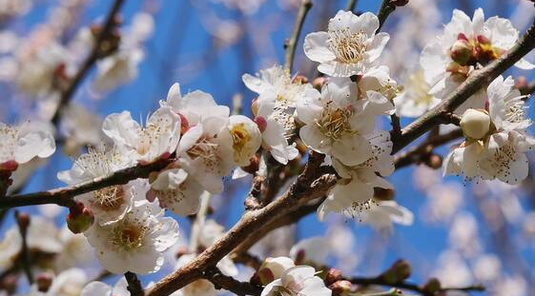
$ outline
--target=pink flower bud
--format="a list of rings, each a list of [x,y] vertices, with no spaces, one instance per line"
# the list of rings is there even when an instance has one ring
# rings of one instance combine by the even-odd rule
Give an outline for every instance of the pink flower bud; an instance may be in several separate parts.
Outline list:
[[[75,205],[69,208],[69,213],[66,218],[67,225],[70,230],[75,234],[84,232],[90,228],[94,222],[95,218],[91,210],[83,205],[84,204],[78,201]]]
[[[262,116],[258,116],[254,118],[254,121],[257,125],[260,131],[263,133],[267,127],[267,123],[266,119]]]
[[[454,61],[460,65],[463,66],[468,64],[472,58],[473,49],[471,45],[468,41],[461,39],[456,41],[453,45],[450,50],[450,55],[453,61]]]

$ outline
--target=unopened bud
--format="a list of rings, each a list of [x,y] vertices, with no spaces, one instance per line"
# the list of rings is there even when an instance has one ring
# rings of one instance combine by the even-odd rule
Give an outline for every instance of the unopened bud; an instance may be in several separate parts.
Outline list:
[[[29,214],[16,212],[16,220],[18,225],[21,230],[26,231],[30,224],[30,218]]]
[[[433,295],[441,290],[441,284],[439,280],[435,278],[430,278],[425,284],[422,289],[423,291],[432,295]]]
[[[333,295],[346,295],[351,292],[351,288],[352,286],[351,282],[350,282],[346,280],[341,280],[334,283],[329,286],[329,289],[332,290]]]
[[[398,260],[387,270],[381,275],[381,278],[385,280],[385,282],[392,284],[397,283],[399,283],[405,280],[410,277],[412,271],[411,266],[407,261],[403,260]]]
[[[375,187],[374,190],[374,198],[379,200],[384,201],[392,200],[394,199],[395,191],[392,189],[385,189],[377,187]]]
[[[328,285],[330,285],[338,281],[342,280],[342,274],[341,270],[334,268],[332,268],[328,270],[328,271],[325,278],[325,283]]]
[[[17,162],[13,160],[10,160],[3,163],[0,163],[0,171],[4,171],[11,172],[15,171],[18,167],[18,163]]]
[[[256,123],[261,133],[262,131],[262,133],[266,130],[267,126],[267,120],[262,116],[256,116],[253,121]]]
[[[308,83],[308,78],[306,76],[300,75],[296,75],[293,80],[292,83],[299,84],[304,84]]]
[[[450,55],[453,61],[462,66],[467,65],[471,59],[473,51],[472,52],[472,47],[469,42],[462,39],[456,41],[453,45],[450,50]]]
[[[249,161],[249,165],[240,168],[246,172],[254,175],[258,170],[259,169],[260,159],[258,155],[253,155],[255,156],[251,157]]]
[[[184,255],[185,255],[189,253],[187,248],[185,247],[179,247],[176,252],[175,255],[176,259],[178,259]]]
[[[48,292],[49,289],[52,284],[53,280],[53,275],[49,273],[41,273],[36,279],[36,283],[38,291],[41,292],[45,293]]]
[[[476,140],[480,140],[484,138],[488,133],[490,129],[490,125],[491,121],[490,117],[486,111],[473,109],[467,109],[464,113],[461,119],[460,124],[462,130],[465,136]]]
[[[258,276],[260,277],[260,281],[262,285],[266,285],[275,280],[281,278],[285,271],[290,268],[295,266],[293,260],[287,257],[270,257],[266,258],[257,272]]]
[[[95,218],[91,210],[83,205],[84,204],[78,201],[75,205],[69,208],[69,213],[66,218],[67,225],[70,230],[75,234],[84,232],[90,228],[94,222]]]
[[[432,154],[424,160],[424,163],[429,167],[436,170],[442,167],[442,164],[443,160],[441,156],[436,154]]]
[[[327,78],[323,77],[317,77],[319,78],[315,78],[312,83],[313,87],[318,90],[321,90],[323,86],[327,81]]]
[[[16,292],[18,284],[18,276],[16,275],[8,275],[0,281],[0,288],[1,290],[5,290],[8,294],[9,295],[13,294]]]

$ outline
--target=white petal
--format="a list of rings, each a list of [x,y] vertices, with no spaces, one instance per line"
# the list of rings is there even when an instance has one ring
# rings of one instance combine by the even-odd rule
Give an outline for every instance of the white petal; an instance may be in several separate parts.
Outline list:
[[[328,45],[329,35],[327,32],[316,32],[308,34],[305,38],[303,47],[305,55],[310,59],[317,62],[322,63],[334,60],[336,57],[334,53],[330,50]]]

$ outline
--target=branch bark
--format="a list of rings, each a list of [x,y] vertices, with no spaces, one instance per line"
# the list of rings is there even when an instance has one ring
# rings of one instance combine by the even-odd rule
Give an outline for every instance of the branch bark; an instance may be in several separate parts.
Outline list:
[[[139,165],[121,170],[116,172],[111,175],[102,177],[83,183],[67,187],[27,194],[19,194],[6,196],[0,200],[0,209],[4,209],[16,207],[29,206],[43,204],[54,204],[67,207],[73,204],[73,197],[82,194],[107,187],[112,186],[125,184],[132,180],[140,178],[147,178],[151,172],[162,170],[174,160],[172,159],[162,159],[147,165]]]
[[[124,275],[126,279],[128,284],[127,289],[130,293],[131,296],[142,296],[145,294],[142,286],[140,281],[135,273],[130,272],[126,272]]]
[[[115,0],[111,9],[106,17],[103,27],[96,39],[93,48],[91,52],[78,71],[67,88],[61,92],[61,97],[55,112],[51,120],[52,123],[57,126],[59,122],[63,108],[67,105],[72,98],[77,88],[92,67],[100,57],[102,51],[101,49],[104,42],[111,34],[114,27],[115,17],[125,0]]]
[[[292,74],[293,63],[295,55],[296,48],[306,15],[307,15],[309,10],[312,8],[312,4],[311,0],[302,0],[300,8],[297,15],[294,27],[291,37],[285,44],[285,48],[286,52],[285,57],[285,68]]]

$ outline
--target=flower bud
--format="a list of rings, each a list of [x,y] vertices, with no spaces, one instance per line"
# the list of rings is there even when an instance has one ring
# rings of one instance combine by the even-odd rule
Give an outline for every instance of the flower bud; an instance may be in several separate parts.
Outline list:
[[[257,273],[260,278],[260,282],[264,285],[268,284],[274,280],[281,278],[285,271],[290,268],[295,266],[293,260],[287,257],[267,257],[264,261]]]
[[[52,284],[53,280],[53,275],[49,273],[42,273],[41,275],[40,273],[36,279],[36,283],[38,291],[41,292],[45,293],[48,292],[49,289]]]
[[[346,280],[340,280],[330,285],[329,288],[330,289],[332,290],[333,295],[346,295],[351,292],[351,288],[352,286],[351,282],[350,282]]]
[[[325,283],[328,285],[332,284],[338,281],[342,280],[342,274],[341,270],[334,268],[332,268],[328,270],[328,271],[325,278]]]
[[[66,218],[67,225],[70,230],[75,234],[84,232],[89,229],[92,225],[95,219],[91,209],[84,206],[82,202],[77,202],[74,206],[69,207],[69,213]]]
[[[4,171],[11,172],[15,171],[18,167],[18,163],[17,162],[13,160],[10,160],[3,163],[0,163],[0,171]]]
[[[467,109],[464,113],[460,122],[461,129],[466,137],[477,140],[483,139],[488,133],[490,129],[490,125],[491,121],[490,117],[485,111],[481,110],[471,109]]]
[[[435,278],[432,278],[428,280],[422,288],[422,290],[426,292],[427,293],[434,295],[435,293],[439,292],[441,288],[441,284],[439,280]]]
[[[461,39],[456,41],[453,45],[450,50],[450,55],[453,61],[454,61],[460,65],[463,66],[468,64],[472,57],[472,47],[468,41]]]
[[[254,121],[257,125],[260,131],[263,133],[267,127],[267,123],[266,119],[262,116],[258,116],[254,118]]]
[[[407,261],[403,260],[398,260],[387,270],[381,275],[381,278],[385,280],[385,282],[392,284],[399,283],[405,280],[410,277],[411,273],[411,267],[409,263]]]
[[[189,130],[189,123],[186,117],[180,113],[177,114],[179,115],[181,122],[180,132],[182,136],[184,134]]]
[[[442,167],[442,164],[443,160],[441,156],[436,154],[432,154],[424,160],[424,163],[429,167],[436,170]]]

